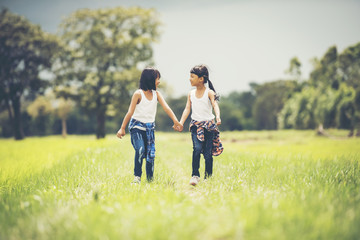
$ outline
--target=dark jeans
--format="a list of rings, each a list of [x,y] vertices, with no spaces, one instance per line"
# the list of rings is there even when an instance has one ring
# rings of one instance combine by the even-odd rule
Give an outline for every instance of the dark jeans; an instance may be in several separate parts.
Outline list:
[[[142,165],[144,157],[146,160],[147,146],[147,140],[146,131],[134,128],[130,130],[131,140],[131,142],[133,146],[135,151],[134,166],[134,175],[140,177],[141,177],[142,173]],[[150,162],[146,161],[146,172],[147,180],[150,181],[153,179],[154,167],[154,161]]]
[[[212,175],[213,171],[213,162],[212,149],[214,134],[214,132],[210,132],[206,130],[204,130],[204,138],[205,138],[204,142],[202,142],[198,140],[196,132],[197,128],[192,126],[191,131],[193,145],[192,166],[192,176],[196,176],[200,177],[199,169],[200,167],[200,160],[201,154],[202,152],[205,159],[205,178],[209,177]]]

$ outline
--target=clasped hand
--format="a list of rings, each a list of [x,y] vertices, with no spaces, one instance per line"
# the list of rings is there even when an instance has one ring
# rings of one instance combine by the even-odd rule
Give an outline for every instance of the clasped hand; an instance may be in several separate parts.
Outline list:
[[[175,124],[174,122],[173,128],[174,130],[179,132],[183,131],[183,126],[180,122],[176,122]]]

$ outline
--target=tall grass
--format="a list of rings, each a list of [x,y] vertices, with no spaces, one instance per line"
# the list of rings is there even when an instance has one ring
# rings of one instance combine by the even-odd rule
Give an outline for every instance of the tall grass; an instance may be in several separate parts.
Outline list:
[[[145,174],[140,185],[131,185],[133,174],[133,151],[128,134],[122,141],[112,137],[99,141],[91,137],[71,137],[64,139],[57,137],[29,138],[24,141],[0,140],[0,239],[358,239],[360,235],[360,165],[360,139],[348,139],[316,137],[311,131],[265,131],[261,132],[226,132],[221,135],[225,149],[224,153],[214,159],[214,176],[195,187],[189,186],[192,147],[189,133],[156,133],[155,180],[151,183],[146,182]],[[201,164],[201,173],[205,172],[203,158]]]

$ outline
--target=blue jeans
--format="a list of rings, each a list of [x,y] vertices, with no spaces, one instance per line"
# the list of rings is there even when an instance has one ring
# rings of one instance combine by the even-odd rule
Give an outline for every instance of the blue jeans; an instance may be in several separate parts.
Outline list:
[[[131,138],[131,142],[135,151],[134,164],[134,175],[140,177],[141,177],[142,173],[142,165],[144,157],[146,160],[147,146],[147,140],[146,131],[141,130],[136,128],[132,128],[130,131]],[[146,172],[147,180],[150,181],[153,179],[154,167],[154,161],[150,162],[146,161]]]
[[[212,148],[213,144],[214,132],[210,132],[204,129],[204,137],[205,139],[203,143],[199,140],[198,140],[196,131],[197,129],[196,127],[192,127],[191,130],[192,140],[193,144],[192,165],[192,176],[196,176],[200,177],[199,169],[200,167],[200,160],[201,154],[202,152],[205,159],[205,178],[209,177],[212,175],[213,171],[213,163]]]

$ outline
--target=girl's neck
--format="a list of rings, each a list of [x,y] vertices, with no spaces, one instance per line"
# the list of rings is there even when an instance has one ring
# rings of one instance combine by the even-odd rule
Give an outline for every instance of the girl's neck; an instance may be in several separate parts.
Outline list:
[[[205,90],[206,88],[204,84],[200,84],[196,86],[196,89],[199,91]]]

